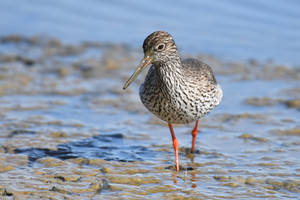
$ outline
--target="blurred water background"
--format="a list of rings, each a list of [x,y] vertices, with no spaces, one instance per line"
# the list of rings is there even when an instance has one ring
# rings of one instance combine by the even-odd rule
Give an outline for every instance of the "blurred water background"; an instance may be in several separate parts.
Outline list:
[[[94,0],[79,1],[65,0],[0,0],[0,35],[5,35],[15,33],[27,35],[44,34],[57,37],[68,42],[75,42],[87,40],[105,41],[115,43],[124,43],[136,47],[140,47],[145,37],[150,33],[156,30],[164,30],[172,33],[180,49],[185,52],[192,53],[203,53],[217,56],[223,59],[238,60],[253,58],[264,61],[270,59],[278,63],[296,65],[300,60],[300,1],[294,0],[279,0],[271,1],[249,0],[240,1],[236,0],[207,1],[203,0],[174,1],[170,0],[162,1],[157,0],[149,1],[130,0],[126,1],[118,0],[104,0],[100,1]]]

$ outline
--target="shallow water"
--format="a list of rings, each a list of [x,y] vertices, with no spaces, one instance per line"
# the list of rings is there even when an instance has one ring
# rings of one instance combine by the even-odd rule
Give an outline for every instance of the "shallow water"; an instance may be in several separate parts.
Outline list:
[[[67,45],[56,39],[40,37],[14,37],[2,38],[2,49],[6,50],[0,56],[0,131],[0,195],[5,199],[117,199],[121,197],[125,199],[294,199],[300,198],[300,162],[299,158],[300,136],[299,130],[300,118],[299,88],[300,74],[299,69],[286,66],[256,61],[245,62],[229,62],[205,55],[195,55],[211,65],[216,73],[217,79],[223,88],[224,98],[220,106],[200,121],[200,129],[197,139],[195,155],[189,153],[192,125],[176,126],[175,132],[180,144],[180,163],[182,167],[180,172],[174,171],[174,155],[168,128],[165,124],[157,119],[143,107],[138,97],[138,86],[143,78],[136,81],[125,91],[121,90],[123,85],[142,55],[135,49],[120,45],[111,45],[94,43],[74,45]]]
[[[21,1],[1,0],[0,5],[0,14],[1,20],[0,24],[1,34],[21,33],[26,35],[39,34],[45,34],[58,37],[68,42],[79,42],[83,40],[93,40],[128,44],[140,48],[145,37],[150,33],[156,30],[165,30],[172,33],[178,45],[184,52],[195,53],[200,52],[231,60],[241,60],[252,58],[261,60],[272,59],[276,62],[299,65],[300,39],[300,2],[295,0],[279,0],[271,1],[249,0],[243,1],[231,0],[214,2],[202,0],[176,1],[145,1],[131,0],[126,2],[117,0],[113,1],[102,1],[88,0],[84,1],[56,0],[41,1],[37,0]]]

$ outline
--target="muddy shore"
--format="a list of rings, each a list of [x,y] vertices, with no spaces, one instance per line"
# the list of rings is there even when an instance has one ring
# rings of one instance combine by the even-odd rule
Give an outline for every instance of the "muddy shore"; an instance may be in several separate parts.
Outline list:
[[[180,143],[180,161],[184,169],[177,173],[174,169],[174,160],[170,137],[166,124],[156,118],[143,107],[138,98],[138,87],[143,79],[142,75],[126,92],[122,90],[123,83],[128,78],[142,56],[142,51],[123,44],[111,44],[89,41],[78,44],[65,44],[57,38],[42,36],[26,37],[18,34],[0,37],[0,199],[238,199],[300,199],[300,66],[287,66],[268,61],[262,62],[252,59],[241,62],[225,61],[209,55],[181,55],[185,57],[196,57],[211,65],[224,91],[224,100],[216,110],[200,121],[200,130],[195,154],[188,154],[191,142],[190,132],[192,125],[174,127]]]

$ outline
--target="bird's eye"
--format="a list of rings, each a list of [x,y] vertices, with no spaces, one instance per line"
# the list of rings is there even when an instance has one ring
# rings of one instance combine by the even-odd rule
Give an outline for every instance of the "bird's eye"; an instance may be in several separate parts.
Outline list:
[[[165,48],[165,44],[159,44],[156,49],[160,51],[164,49]]]

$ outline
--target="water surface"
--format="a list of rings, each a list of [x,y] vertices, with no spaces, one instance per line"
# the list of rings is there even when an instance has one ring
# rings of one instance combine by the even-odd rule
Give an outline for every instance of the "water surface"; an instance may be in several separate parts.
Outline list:
[[[120,196],[127,199],[300,199],[300,162],[299,158],[300,136],[300,101],[299,90],[300,76],[299,69],[270,63],[258,62],[230,62],[208,56],[193,54],[211,65],[224,92],[224,97],[220,105],[215,110],[200,121],[195,153],[190,155],[192,124],[173,127],[179,142],[180,173],[174,170],[174,154],[167,125],[148,112],[138,98],[138,88],[145,73],[126,90],[122,90],[123,85],[142,56],[137,50],[118,44],[112,45],[94,42],[75,45],[66,44],[57,38],[37,37],[10,37],[1,38],[0,72],[0,198],[39,199],[120,199]]]

